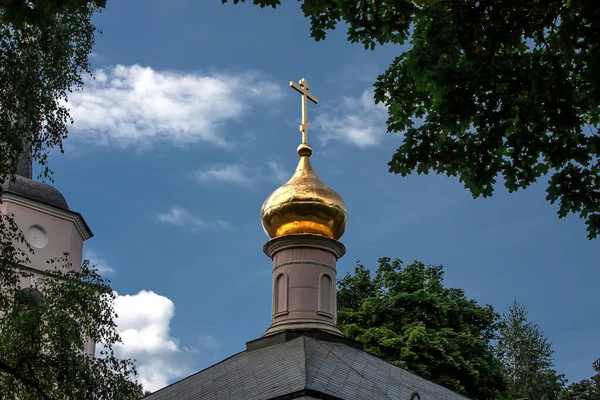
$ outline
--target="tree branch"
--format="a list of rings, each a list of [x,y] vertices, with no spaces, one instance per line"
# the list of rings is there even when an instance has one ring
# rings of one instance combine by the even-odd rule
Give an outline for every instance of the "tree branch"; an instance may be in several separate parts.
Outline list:
[[[38,383],[31,379],[22,375],[14,368],[6,364],[0,360],[0,370],[2,370],[8,374],[13,376],[34,389],[38,392],[43,399],[48,400],[52,400],[52,398],[46,394],[44,390],[38,385]]]

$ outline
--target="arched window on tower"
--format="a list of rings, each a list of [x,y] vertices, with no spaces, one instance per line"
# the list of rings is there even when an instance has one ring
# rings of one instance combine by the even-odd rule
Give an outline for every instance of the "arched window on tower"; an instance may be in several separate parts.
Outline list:
[[[333,308],[333,291],[332,280],[331,276],[327,273],[322,273],[319,279],[319,292],[318,307],[318,311],[332,317],[334,312]]]
[[[274,314],[276,315],[288,312],[288,276],[283,272],[278,275],[276,279],[275,284]]]

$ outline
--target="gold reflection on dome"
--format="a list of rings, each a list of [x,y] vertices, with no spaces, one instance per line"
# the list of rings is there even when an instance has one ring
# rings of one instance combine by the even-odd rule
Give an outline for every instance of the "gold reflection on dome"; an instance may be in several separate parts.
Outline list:
[[[312,153],[312,149],[307,143],[307,130],[309,126],[306,109],[306,98],[318,104],[318,99],[308,93],[309,87],[304,78],[297,84],[290,81],[290,86],[302,94],[302,123],[299,128],[302,133],[302,143],[298,148],[300,160],[294,175],[283,185],[274,191],[265,201],[262,208],[262,222],[265,232],[272,238],[294,234],[314,234],[336,239],[340,238],[345,230],[347,219],[347,210],[343,199],[334,191],[323,184],[316,175],[311,165],[309,158]]]

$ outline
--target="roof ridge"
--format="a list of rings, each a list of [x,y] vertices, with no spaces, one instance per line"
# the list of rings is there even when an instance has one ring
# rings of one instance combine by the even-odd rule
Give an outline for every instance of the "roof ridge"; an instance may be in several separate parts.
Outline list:
[[[370,380],[367,376],[363,374],[352,366],[352,365],[336,354],[330,349],[318,340],[312,339],[320,346],[325,349],[328,353],[332,355],[340,362],[344,364],[352,371],[358,375],[365,380],[372,384],[374,388],[384,395],[388,399],[392,400],[387,391],[381,388],[374,382]],[[350,347],[350,346],[343,344],[335,343],[331,343],[332,346],[339,345],[344,345]],[[356,349],[360,352],[361,350]]]
[[[303,348],[302,354],[304,359],[304,369],[302,372],[303,379],[303,383],[302,385],[304,389],[308,389],[308,383],[307,379],[308,373],[308,360],[306,340],[309,339],[305,336],[303,335],[301,336],[302,340],[302,344]]]

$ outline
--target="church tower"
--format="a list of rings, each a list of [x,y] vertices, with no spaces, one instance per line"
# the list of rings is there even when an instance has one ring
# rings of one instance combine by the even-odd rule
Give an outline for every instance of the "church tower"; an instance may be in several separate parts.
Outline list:
[[[12,214],[15,222],[22,232],[28,243],[33,248],[33,253],[27,252],[29,262],[22,266],[31,272],[31,276],[23,277],[20,284],[21,288],[36,288],[39,277],[54,267],[46,261],[63,257],[64,253],[68,253],[68,262],[73,270],[80,270],[82,262],[83,242],[94,236],[81,214],[70,209],[63,195],[55,187],[32,179],[32,161],[30,153],[26,152],[24,157],[19,162],[15,174],[2,183],[2,191],[0,195],[0,212],[6,215]],[[93,354],[95,344],[89,343],[86,350]],[[27,251],[23,244],[16,245]]]
[[[274,191],[265,201],[262,208],[262,223],[265,231],[271,239],[264,245],[264,253],[273,260],[273,292],[272,323],[264,336],[290,330],[319,330],[341,336],[342,334],[336,325],[336,261],[345,254],[345,246],[337,240],[344,234],[348,216],[345,203],[337,193],[323,184],[316,175],[310,163],[312,148],[307,142],[307,132],[309,125],[307,117],[307,98],[317,105],[318,99],[311,94],[306,80],[302,79],[298,84],[290,81],[290,86],[302,95],[302,123],[300,127],[302,141],[297,150],[300,159],[294,175],[282,186]]]
[[[417,400],[421,399],[452,400],[469,400],[462,396],[363,351],[362,344],[344,337],[336,323],[336,263],[345,253],[345,246],[337,240],[344,234],[348,216],[346,206],[342,198],[318,179],[310,163],[312,150],[307,141],[307,99],[316,104],[318,100],[310,93],[306,80],[302,79],[299,83],[291,82],[290,86],[302,95],[302,141],[297,150],[300,159],[296,171],[290,179],[267,198],[263,205],[261,214],[263,227],[270,239],[263,247],[264,253],[273,260],[272,323],[262,337],[246,343],[246,350],[208,368],[170,385],[144,398],[148,400],[246,400]]]

